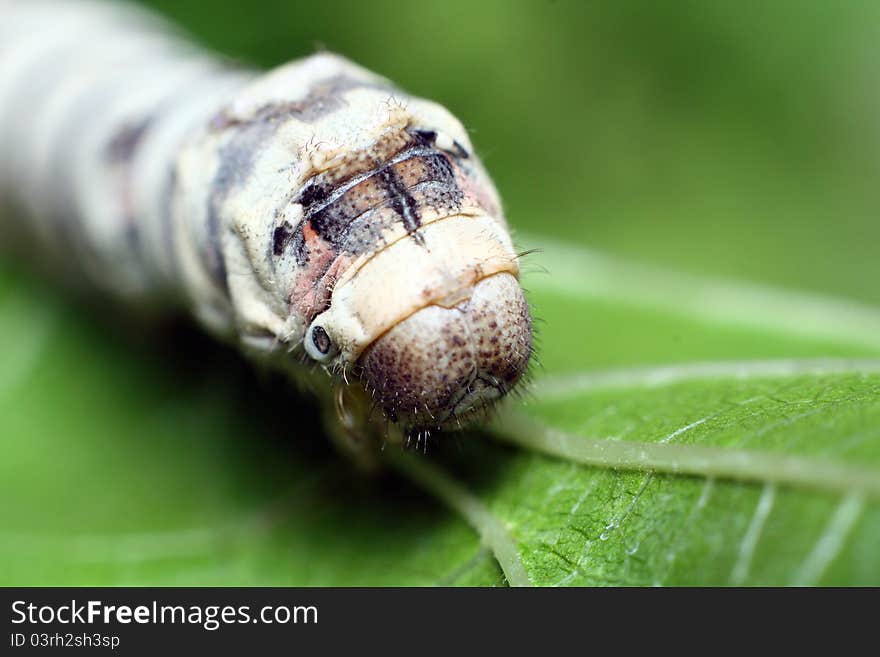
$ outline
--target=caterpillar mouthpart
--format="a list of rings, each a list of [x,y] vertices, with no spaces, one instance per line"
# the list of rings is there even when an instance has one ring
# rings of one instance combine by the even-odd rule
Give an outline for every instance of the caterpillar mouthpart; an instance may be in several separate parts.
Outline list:
[[[477,282],[470,297],[452,307],[430,305],[419,310],[387,331],[364,351],[358,361],[361,378],[389,419],[410,430],[459,428],[482,416],[520,380],[528,365],[532,352],[532,323],[528,306],[516,277],[507,271],[484,278]]]

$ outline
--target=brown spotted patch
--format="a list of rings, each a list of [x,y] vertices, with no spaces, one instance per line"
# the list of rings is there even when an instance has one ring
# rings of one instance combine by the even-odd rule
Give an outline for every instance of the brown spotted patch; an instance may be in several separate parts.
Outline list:
[[[527,368],[532,352],[531,316],[518,282],[511,274],[499,274],[482,280],[475,287],[471,298],[455,307],[428,306],[399,323],[366,349],[358,362],[361,376],[389,419],[408,428],[437,428],[471,419],[509,391],[519,380]]]

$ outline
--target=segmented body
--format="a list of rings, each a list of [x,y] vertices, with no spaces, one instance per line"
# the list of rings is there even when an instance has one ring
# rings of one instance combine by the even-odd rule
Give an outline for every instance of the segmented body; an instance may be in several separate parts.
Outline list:
[[[340,375],[336,398],[350,418],[347,435],[361,435],[376,405],[390,421],[406,428],[449,425],[490,404],[517,383],[531,355],[531,321],[517,281],[518,265],[496,192],[460,123],[440,105],[405,95],[386,80],[334,54],[318,54],[265,73],[237,68],[197,49],[157,18],[128,6],[98,2],[8,0],[0,3],[0,183],[5,217],[64,264],[75,263],[94,284],[133,301],[149,296],[182,303],[211,331],[237,343],[250,355],[286,369],[312,389],[331,388],[317,364]]]

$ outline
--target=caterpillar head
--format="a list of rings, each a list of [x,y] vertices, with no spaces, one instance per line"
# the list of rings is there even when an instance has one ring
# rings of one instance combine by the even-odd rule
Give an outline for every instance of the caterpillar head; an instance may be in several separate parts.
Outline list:
[[[470,297],[454,306],[430,305],[405,318],[368,347],[359,360],[365,381],[370,390],[376,390],[387,417],[415,427],[458,427],[484,412],[516,385],[526,369],[531,353],[531,320],[528,308],[517,280],[511,273],[502,272],[476,282]]]
[[[333,55],[319,55],[271,74],[238,100],[218,124],[231,134],[224,152],[256,154],[248,159],[254,172],[223,204],[234,214],[246,270],[254,272],[267,303],[256,307],[250,278],[230,278],[234,294],[242,288],[240,307],[266,327],[265,316],[275,321],[270,334],[301,336],[305,357],[342,378],[355,378],[388,420],[405,430],[457,427],[486,410],[519,382],[532,354],[531,319],[518,279],[518,258],[510,240],[497,193],[459,121],[438,104],[404,95],[383,80]],[[273,225],[266,226],[267,209],[276,217]]]
[[[476,208],[461,206],[400,234],[393,234],[377,249],[346,267],[335,280],[323,311],[313,318],[303,337],[304,351],[312,360],[355,375],[387,418],[405,430],[460,427],[493,405],[520,381],[532,354],[531,314],[518,281],[518,261],[503,221]],[[411,203],[416,210],[427,210],[421,200]]]
[[[532,351],[531,316],[518,281],[519,267],[494,186],[473,151],[465,130],[451,114],[434,103],[413,98],[389,100],[387,88],[361,88],[347,92],[345,103],[336,114],[350,132],[352,122],[360,121],[361,147],[333,148],[333,156],[304,176],[298,202],[299,228],[292,231],[291,247],[300,254],[299,298],[316,305],[301,310],[313,318],[303,335],[303,350],[314,361],[355,376],[387,419],[407,431],[459,427],[485,411],[517,385],[528,365]],[[331,125],[321,142],[330,142]]]
[[[349,280],[341,281],[333,291],[329,308],[313,320],[304,337],[304,349],[314,360],[348,367],[360,380],[387,418],[406,429],[457,428],[487,409],[519,383],[532,354],[531,317],[517,277],[516,260],[492,231],[495,222],[488,218],[453,216],[425,227],[420,242],[408,236],[382,251]]]
[[[290,241],[300,250],[303,272],[314,271],[300,276],[301,298],[320,306],[302,337],[304,350],[312,360],[355,376],[387,419],[406,430],[457,428],[484,412],[519,383],[532,354],[531,317],[519,283],[518,258],[510,240],[494,186],[475,155],[463,126],[449,112],[431,102],[410,98],[389,105],[387,90],[361,89],[347,99],[348,106],[373,102],[376,112],[356,111],[351,120],[377,117],[357,133],[374,135],[363,147],[336,151],[332,162],[307,177],[298,196],[302,218]],[[320,300],[308,295],[317,289],[325,295]]]

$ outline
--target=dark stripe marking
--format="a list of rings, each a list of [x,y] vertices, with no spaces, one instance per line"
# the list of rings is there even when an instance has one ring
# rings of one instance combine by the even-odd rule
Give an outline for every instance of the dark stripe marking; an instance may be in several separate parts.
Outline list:
[[[138,146],[146,134],[148,129],[153,122],[153,116],[149,116],[138,122],[125,125],[119,132],[115,134],[107,145],[105,154],[108,160],[113,163],[127,163],[133,158]]]
[[[280,256],[293,236],[293,230],[291,225],[285,221],[284,223],[276,227],[273,234],[273,254],[276,256]]]
[[[418,209],[413,198],[409,195],[407,190],[400,178],[391,166],[385,165],[378,173],[379,178],[392,199],[391,206],[398,215],[402,218],[404,226],[409,234],[414,234],[421,225],[421,220]]]
[[[304,222],[296,230],[296,235],[301,235],[305,221],[319,237],[337,250],[343,249],[354,254],[363,253],[376,245],[383,231],[390,225],[387,219],[381,218],[355,224],[358,219],[368,213],[388,208],[402,221],[405,228],[420,244],[424,239],[416,232],[422,223],[423,207],[453,209],[459,205],[463,195],[457,184],[453,167],[446,155],[436,150],[414,149],[404,157],[396,159],[339,190],[332,190],[318,181],[308,186],[298,200],[304,204]],[[297,253],[297,261],[302,265],[309,260],[304,238]],[[420,189],[429,184],[433,189]],[[414,193],[415,189],[421,191],[417,197]]]
[[[346,102],[343,96],[346,92],[354,89],[365,88],[391,91],[391,87],[382,83],[354,78],[343,73],[316,82],[305,98],[299,101],[282,101],[270,102],[258,108],[251,116],[241,117],[231,115],[228,109],[222,111],[212,119],[210,126],[211,130],[220,131],[233,126],[239,126],[254,123],[278,122],[288,118],[293,118],[306,123],[312,123],[344,107]]]
[[[263,143],[274,134],[278,124],[264,122],[258,122],[241,126],[233,135],[228,143],[219,150],[220,163],[211,184],[207,204],[207,226],[206,243],[201,246],[208,270],[218,287],[228,296],[229,290],[226,265],[221,243],[221,220],[220,213],[222,205],[229,194],[244,183],[252,173],[256,157]]]

